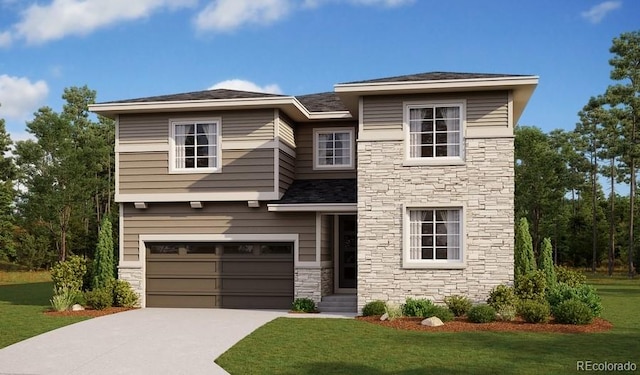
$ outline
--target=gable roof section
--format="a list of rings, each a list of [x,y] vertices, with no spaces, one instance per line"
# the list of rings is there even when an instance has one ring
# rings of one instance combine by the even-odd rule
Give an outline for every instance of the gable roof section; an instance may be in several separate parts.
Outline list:
[[[327,112],[344,111],[348,111],[348,110],[335,92],[325,92],[323,93],[311,94],[307,95],[295,96],[310,112]]]
[[[276,204],[319,204],[342,203],[357,203],[357,190],[356,179],[316,179],[312,180],[296,180],[292,183],[283,196],[279,201],[270,202]]]
[[[234,90],[224,89],[215,89],[213,90],[207,90],[192,92],[167,95],[155,96],[139,98],[106,102],[100,104],[131,103],[156,102],[189,101],[202,100],[242,99],[261,98],[272,97],[286,97],[284,95]]]
[[[447,72],[426,72],[428,73],[423,73],[397,76],[367,80],[350,82],[339,84],[340,85],[354,84],[373,83],[405,82],[426,81],[459,80],[462,79],[479,79],[513,77],[522,77],[526,75],[501,74],[489,73],[469,73]]]

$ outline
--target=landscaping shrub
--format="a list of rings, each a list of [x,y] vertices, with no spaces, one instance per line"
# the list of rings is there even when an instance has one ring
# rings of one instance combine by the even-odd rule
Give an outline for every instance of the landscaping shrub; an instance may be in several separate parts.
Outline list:
[[[498,285],[490,291],[489,297],[486,302],[497,310],[504,306],[511,306],[515,308],[518,302],[518,298],[515,292],[514,288],[506,285]]]
[[[91,307],[97,310],[102,310],[112,306],[113,304],[113,294],[111,289],[107,288],[99,288],[91,291],[85,292],[84,296],[87,304]]]
[[[594,316],[589,306],[585,303],[576,299],[570,299],[560,303],[554,310],[554,315],[557,322],[565,324],[590,324]]]
[[[52,308],[56,311],[64,311],[69,310],[74,303],[75,303],[76,295],[80,293],[75,290],[67,288],[62,288],[58,290],[54,289],[54,295],[50,301]]]
[[[432,305],[427,311],[424,317],[427,318],[435,316],[439,318],[442,322],[446,322],[454,320],[454,313],[446,307],[437,305]]]
[[[385,312],[386,304],[385,302],[380,300],[376,300],[368,303],[363,307],[363,316],[374,316],[383,315]]]
[[[402,307],[395,304],[394,304],[389,303],[385,305],[385,312],[387,315],[389,320],[391,321],[395,319],[403,316],[403,311]]]
[[[524,275],[518,276],[515,289],[515,292],[519,299],[526,300],[536,300],[541,301],[546,298],[546,278],[544,272],[537,270]]]
[[[586,283],[586,276],[580,272],[571,269],[563,266],[556,266],[555,268],[557,280],[558,283],[562,282],[570,286],[574,287],[582,285]]]
[[[445,297],[444,301],[450,311],[456,316],[461,316],[465,315],[469,311],[472,306],[472,301],[468,297],[459,295],[454,295]]]
[[[409,297],[406,300],[404,305],[402,305],[402,315],[410,317],[427,317],[428,312],[434,305],[430,300],[424,299],[414,299]]]
[[[110,282],[115,279],[114,270],[114,248],[111,222],[107,216],[104,216],[100,226],[97,245],[93,265],[93,280],[92,285],[93,289],[107,287]]]
[[[476,323],[486,323],[494,321],[496,318],[496,313],[495,309],[491,306],[487,304],[479,304],[471,308],[467,314],[469,321]]]
[[[536,267],[535,259],[533,249],[533,242],[529,231],[529,227],[527,219],[522,217],[515,229],[515,236],[514,263],[514,270],[516,279],[516,283],[519,276],[522,276],[534,271]]]
[[[297,312],[315,312],[316,310],[316,305],[314,301],[312,299],[308,298],[297,298],[293,301],[292,306],[292,311]]]
[[[539,268],[545,275],[547,288],[551,288],[556,284],[557,280],[555,269],[553,261],[553,251],[551,241],[548,237],[543,240],[539,263],[538,261]]]
[[[517,314],[517,309],[515,304],[513,305],[506,304],[504,305],[500,305],[496,310],[496,317],[498,320],[505,321],[513,321],[515,318]]]
[[[131,286],[127,281],[121,280],[114,280],[113,284],[113,302],[115,306],[131,308],[136,306],[138,302],[138,295],[134,291]]]
[[[73,255],[69,257],[64,261],[56,263],[51,269],[51,276],[55,290],[57,291],[65,289],[81,291],[83,283],[83,278],[87,270],[86,261],[81,257]]]
[[[590,309],[594,317],[600,316],[602,309],[602,305],[601,300],[594,287],[587,284],[581,284],[573,287],[563,282],[560,282],[553,288],[547,291],[547,300],[551,306],[553,314],[555,315],[555,309],[563,302],[572,299],[578,300],[586,304]]]
[[[523,300],[520,305],[519,309],[519,313],[526,322],[531,323],[544,323],[548,321],[550,314],[550,310],[549,306],[546,302],[542,302],[538,300]]]

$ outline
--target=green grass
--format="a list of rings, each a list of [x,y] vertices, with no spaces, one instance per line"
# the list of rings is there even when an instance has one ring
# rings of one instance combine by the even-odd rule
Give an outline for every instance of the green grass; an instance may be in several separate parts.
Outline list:
[[[262,327],[218,358],[216,362],[232,374],[470,374],[563,374],[576,372],[576,361],[613,362],[633,361],[640,369],[640,313],[640,280],[593,278],[589,281],[596,286],[603,299],[604,308],[603,317],[613,323],[615,328],[611,332],[594,334],[504,333],[480,332],[456,333],[434,333],[399,331],[355,320],[297,319],[279,318]]]
[[[78,317],[53,317],[42,313],[50,307],[49,301],[52,296],[52,283],[48,272],[8,272],[0,271],[0,348],[4,347],[33,336],[67,325],[86,319]]]

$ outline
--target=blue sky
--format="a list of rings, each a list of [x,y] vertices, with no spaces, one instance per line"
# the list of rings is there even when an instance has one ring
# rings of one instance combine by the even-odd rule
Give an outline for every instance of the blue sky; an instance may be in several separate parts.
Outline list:
[[[335,83],[430,71],[530,74],[540,76],[540,83],[519,124],[536,125],[547,131],[557,128],[572,129],[577,121],[577,113],[590,97],[603,92],[609,83],[609,47],[614,36],[640,28],[640,2],[635,0],[542,0],[530,1],[496,0],[489,1],[465,0],[432,1],[426,0],[30,0],[0,0],[0,117],[6,120],[8,130],[14,140],[26,139],[25,123],[39,107],[47,105],[60,112],[62,104],[60,97],[65,87],[87,85],[98,92],[98,102],[224,87],[298,95],[332,90]]]

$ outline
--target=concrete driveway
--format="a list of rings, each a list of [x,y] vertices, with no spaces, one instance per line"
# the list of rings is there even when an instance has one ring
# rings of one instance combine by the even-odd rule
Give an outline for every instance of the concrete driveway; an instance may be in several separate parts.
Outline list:
[[[168,309],[146,308],[92,319],[61,328],[23,341],[0,350],[0,374],[23,375],[52,375],[91,374],[95,375],[138,374],[227,374],[224,370],[214,363],[215,359],[241,339],[262,325],[278,317],[287,315],[286,311],[206,309]]]

